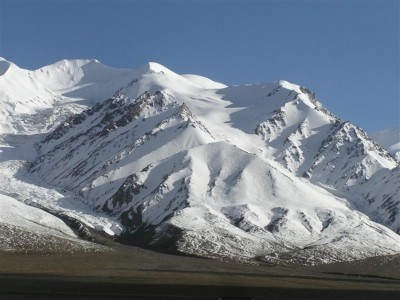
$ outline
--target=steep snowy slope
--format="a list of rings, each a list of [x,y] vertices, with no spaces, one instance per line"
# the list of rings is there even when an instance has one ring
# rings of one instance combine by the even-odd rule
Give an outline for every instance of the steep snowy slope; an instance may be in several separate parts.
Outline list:
[[[400,160],[400,127],[390,129],[381,131],[374,133],[371,137],[380,144],[392,154],[399,160]]]
[[[27,133],[31,134],[40,133],[51,130],[61,121],[70,115],[81,111],[96,102],[109,98],[120,87],[125,84],[136,74],[134,70],[112,68],[104,65],[95,60],[64,60],[36,70],[25,70],[0,57],[0,116],[3,120],[0,124],[0,134],[7,134],[12,133],[16,134]]]
[[[112,98],[68,120],[47,137],[44,144],[40,147],[40,152],[46,153],[34,162],[33,172],[39,172],[46,181],[52,184],[61,186],[84,195],[92,201],[114,192],[116,187],[120,185],[126,176],[130,175],[132,171],[139,171],[151,163],[171,156],[184,150],[213,141],[213,138],[206,128],[194,117],[185,105],[174,102],[160,92],[154,94],[144,93],[135,101],[125,98],[118,97]]]
[[[234,103],[244,106],[248,96],[252,96],[252,105],[231,115],[233,123],[249,133],[255,128],[255,133],[265,141],[267,157],[272,157],[286,168],[298,176],[306,178],[315,184],[323,186],[341,196],[346,197],[355,208],[369,215],[375,220],[388,226],[396,232],[400,232],[398,225],[400,219],[399,204],[394,204],[394,209],[389,213],[381,208],[381,215],[377,217],[375,211],[377,207],[383,208],[387,197],[396,199],[393,189],[393,181],[378,181],[382,191],[391,191],[389,195],[376,195],[373,206],[364,196],[377,187],[368,182],[378,173],[382,176],[397,178],[399,170],[398,161],[377,143],[370,139],[363,130],[346,121],[342,121],[330,113],[316,100],[315,95],[306,88],[280,81],[279,83],[242,87],[234,87],[219,91],[225,93],[224,98],[229,99]],[[388,220],[395,218],[393,222]]]
[[[368,204],[366,212],[370,215],[372,219],[390,228],[400,235],[400,166],[399,166],[389,171],[377,172],[363,188],[358,188],[361,192],[363,203]]]
[[[50,233],[66,236],[75,237],[75,235],[69,227],[59,219],[39,209],[28,206],[17,200],[7,196],[0,194],[0,222],[2,223],[34,230],[41,230]]]
[[[0,251],[59,251],[63,252],[76,251],[99,251],[103,247],[84,241],[80,240],[66,224],[56,217],[37,208],[31,207],[17,200],[0,193]]]
[[[87,60],[81,59],[63,60],[36,70],[25,70],[0,57],[0,115],[4,121],[0,123],[0,134],[43,133],[51,130],[63,120],[69,116],[93,105],[112,96],[122,87],[130,87],[131,92],[137,96],[146,91],[153,92],[166,84],[155,81],[157,77],[162,81],[166,78],[171,78],[170,83],[175,86],[181,84],[189,89],[215,89],[227,87],[221,83],[216,82],[204,77],[190,74],[181,76],[156,63],[150,62],[136,69],[119,69],[106,66],[94,59]]]
[[[104,215],[92,211],[79,196],[71,192],[46,184],[36,176],[31,176],[27,169],[30,163],[37,155],[35,148],[35,143],[39,138],[35,135],[5,135],[5,140],[9,145],[0,145],[0,194],[6,195],[30,206],[36,207],[45,208],[46,212],[50,212],[66,220],[70,220],[80,227],[79,223],[88,228],[95,229],[101,232],[105,232],[111,235],[121,233],[121,227],[119,223]]]
[[[337,260],[347,260],[384,253],[394,253],[399,251],[399,236],[382,226],[372,222],[364,215],[350,210],[346,200],[334,197],[322,189],[316,188],[273,166],[269,163],[226,142],[217,142],[197,147],[150,165],[142,170],[129,176],[114,195],[103,205],[102,210],[120,216],[121,222],[131,231],[134,240],[144,232],[151,237],[147,242],[152,245],[161,247],[174,241],[179,251],[206,256],[226,256],[236,258],[252,258],[257,257],[270,261],[287,261],[307,263],[329,262]],[[385,250],[377,245],[385,243]]]
[[[118,222],[124,226],[123,237],[142,246],[171,247],[183,252],[208,256],[226,256],[238,258],[259,258],[271,261],[295,261],[304,263],[343,260],[400,252],[400,234],[399,164],[394,157],[367,136],[363,130],[329,113],[308,89],[284,81],[229,87],[197,75],[179,75],[157,63],[148,63],[137,69],[116,69],[105,66],[94,60],[65,60],[35,71],[20,71],[30,80],[60,98],[48,100],[48,118],[41,122],[43,110],[34,113],[35,119],[20,113],[11,117],[10,132],[43,133],[59,125],[49,133],[38,137],[37,149],[38,155],[29,168],[32,178],[40,177],[48,186],[39,190],[53,208],[66,209],[48,189],[52,186],[74,197],[68,204],[73,213],[79,215],[78,203],[88,207],[104,221],[97,223],[83,208],[81,217],[94,227],[117,235],[121,233]],[[14,186],[32,188],[33,181],[22,183],[16,172],[11,180]],[[16,192],[14,188],[0,183],[0,189],[8,194]],[[11,136],[3,135],[4,142],[13,140]],[[8,103],[11,98],[0,99]]]
[[[294,115],[279,128],[286,133],[297,130],[293,124],[309,122],[309,131],[325,126],[325,130],[310,142],[305,139],[313,134],[302,137],[309,144],[309,166],[313,166],[318,153],[322,145],[311,145],[316,142],[322,144],[327,135],[336,126],[347,126],[325,110],[319,103],[310,101],[309,95],[298,87],[285,82],[262,85],[225,88],[221,90],[202,89],[162,66],[150,63],[140,79],[119,90],[114,97],[68,120],[46,137],[39,149],[41,156],[33,163],[32,172],[37,173],[47,182],[73,191],[86,198],[89,205],[118,219],[135,242],[161,247],[173,244],[179,251],[208,256],[223,256],[251,258],[258,257],[269,260],[291,259],[304,262],[335,261],[396,252],[400,250],[400,237],[386,228],[371,221],[365,215],[353,210],[353,204],[294,176],[301,164],[284,164],[278,153],[279,149],[263,134],[260,124],[270,113],[274,114],[276,110],[289,107],[285,113]],[[373,143],[380,160],[374,163],[375,171],[395,166],[395,160]],[[274,156],[288,171],[267,158]],[[345,177],[342,189],[347,188],[349,179]]]
[[[21,69],[14,64],[0,57],[0,117],[2,121],[0,124],[0,133],[9,133],[24,130],[23,126],[15,120],[16,116],[31,114],[39,110],[49,109],[57,100],[58,96],[33,78],[32,77],[31,72]]]

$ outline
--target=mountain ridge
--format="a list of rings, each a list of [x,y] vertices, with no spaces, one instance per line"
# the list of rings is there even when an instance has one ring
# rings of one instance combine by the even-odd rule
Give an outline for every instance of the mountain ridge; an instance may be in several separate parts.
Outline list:
[[[112,224],[119,223],[124,229],[113,234],[147,234],[146,246],[165,244],[173,245],[180,252],[213,257],[232,257],[238,259],[261,259],[273,262],[295,261],[303,263],[316,263],[355,259],[382,254],[392,254],[400,251],[400,232],[400,203],[396,200],[400,194],[399,162],[359,128],[334,116],[319,102],[311,91],[283,80],[269,83],[228,87],[201,77],[182,76],[156,63],[148,63],[138,69],[117,71],[104,68],[106,75],[97,74],[82,81],[81,73],[68,75],[66,86],[72,82],[77,85],[61,96],[87,102],[67,114],[71,117],[56,117],[58,124],[47,124],[45,130],[31,122],[31,132],[43,132],[43,137],[36,141],[38,154],[29,169],[33,176],[39,176],[47,184],[74,194],[94,212],[108,216]],[[91,60],[57,63],[63,66],[100,64]],[[112,78],[102,81],[109,73]]]

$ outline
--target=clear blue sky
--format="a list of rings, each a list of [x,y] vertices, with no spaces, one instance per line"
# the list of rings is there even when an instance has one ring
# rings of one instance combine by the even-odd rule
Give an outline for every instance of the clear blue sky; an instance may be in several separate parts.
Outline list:
[[[341,0],[211,1],[123,1],[119,0],[39,1],[0,0],[0,55],[24,68],[34,69],[64,58],[96,58],[105,64],[120,67],[136,67],[148,61],[156,61],[179,73],[191,73],[203,75],[228,84],[253,83],[283,79],[309,87],[326,107],[343,119],[351,121],[369,132],[399,126],[399,0]]]

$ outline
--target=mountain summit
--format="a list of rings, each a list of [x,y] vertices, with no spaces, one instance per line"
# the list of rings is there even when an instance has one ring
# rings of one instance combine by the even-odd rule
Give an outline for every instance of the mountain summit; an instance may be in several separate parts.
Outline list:
[[[30,199],[41,206],[64,212],[93,228],[116,236],[119,240],[136,245],[211,257],[227,257],[246,260],[259,259],[273,262],[314,263],[340,261],[400,252],[400,169],[398,161],[360,128],[330,113],[309,89],[284,81],[230,87],[198,75],[180,75],[159,64],[151,62],[136,69],[117,69],[105,66],[94,60],[65,60],[34,71],[18,69],[14,76],[30,89],[23,98],[13,81],[7,81],[6,96],[0,97],[1,107],[9,107],[2,113],[6,116],[0,124],[4,143],[17,149],[22,142],[9,133],[29,135],[34,150],[28,167],[21,167],[12,173],[13,186],[1,184],[0,191],[19,199]],[[31,103],[32,111],[13,109],[12,103]],[[11,160],[5,160],[0,166],[10,174]],[[40,185],[40,199],[32,196],[32,191]]]

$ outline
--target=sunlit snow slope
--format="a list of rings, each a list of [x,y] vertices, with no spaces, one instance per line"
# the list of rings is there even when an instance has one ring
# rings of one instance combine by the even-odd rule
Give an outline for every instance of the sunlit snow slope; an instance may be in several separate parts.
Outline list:
[[[19,70],[19,76],[41,85],[58,98],[44,101],[48,107],[49,119],[36,123],[32,116],[18,130],[18,121],[27,113],[9,109],[5,112],[12,122],[2,122],[3,133],[48,133],[38,137],[34,158],[29,170],[34,179],[38,177],[48,185],[75,195],[75,200],[91,209],[93,213],[110,220],[102,223],[102,230],[115,233],[131,243],[205,256],[247,259],[258,258],[275,262],[289,261],[305,263],[327,262],[400,252],[400,219],[400,171],[397,160],[359,128],[334,116],[318,102],[314,94],[306,88],[283,81],[229,87],[198,75],[179,75],[157,63],[148,63],[136,69],[116,69],[105,66],[94,60],[65,60],[35,71]],[[32,101],[27,98],[13,98],[13,88],[8,87],[8,97],[0,98],[5,103]],[[40,116],[44,111],[34,105],[33,116]],[[69,113],[59,115],[56,107],[62,107]],[[87,223],[93,222],[93,217],[85,217]],[[9,135],[5,134],[2,141],[10,140]]]
[[[68,251],[88,251],[99,250],[102,248],[94,244],[80,240],[66,224],[56,217],[40,209],[29,206],[15,199],[5,195],[0,194],[0,251],[17,251],[21,252],[28,251],[46,251],[44,252],[55,251],[61,252]]]

